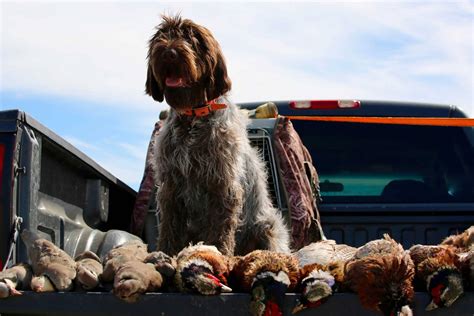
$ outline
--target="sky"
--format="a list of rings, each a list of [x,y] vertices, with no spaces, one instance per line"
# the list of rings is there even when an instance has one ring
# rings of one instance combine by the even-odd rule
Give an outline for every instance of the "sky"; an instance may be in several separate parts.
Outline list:
[[[146,151],[152,130],[161,110],[168,106],[164,103],[157,103],[144,93],[147,63],[146,59],[148,41],[153,34],[162,14],[179,14],[209,28],[221,45],[233,85],[230,97],[235,102],[316,99],[357,99],[411,101],[456,105],[474,118],[473,78],[474,1],[428,1],[336,1],[294,2],[208,2],[56,1],[0,1],[0,110],[20,108],[64,138],[137,191],[143,173]]]

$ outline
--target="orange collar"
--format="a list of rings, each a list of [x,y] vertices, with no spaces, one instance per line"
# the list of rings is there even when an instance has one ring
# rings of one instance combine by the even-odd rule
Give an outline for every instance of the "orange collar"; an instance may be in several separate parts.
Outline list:
[[[181,113],[190,116],[201,117],[209,115],[211,112],[222,109],[226,108],[228,106],[224,103],[217,103],[215,99],[206,103],[204,106],[187,110]]]

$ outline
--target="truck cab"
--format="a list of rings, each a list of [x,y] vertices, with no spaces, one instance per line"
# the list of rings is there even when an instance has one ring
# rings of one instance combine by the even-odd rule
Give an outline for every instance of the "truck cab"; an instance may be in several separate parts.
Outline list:
[[[292,120],[293,125],[310,153],[319,176],[322,201],[319,206],[322,227],[327,238],[358,247],[373,239],[381,238],[387,232],[407,249],[414,244],[438,244],[447,236],[464,230],[474,223],[474,128],[470,127],[381,124],[301,120]],[[458,107],[448,105],[379,101],[362,101],[317,100],[313,101],[275,101],[278,111],[281,116],[332,117],[365,117],[464,118],[468,117]],[[244,103],[241,107],[253,110],[259,103]]]

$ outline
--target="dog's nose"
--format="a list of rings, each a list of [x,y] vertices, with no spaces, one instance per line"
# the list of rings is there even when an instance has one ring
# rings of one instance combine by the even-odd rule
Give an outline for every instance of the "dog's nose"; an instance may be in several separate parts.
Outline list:
[[[175,49],[171,48],[169,49],[167,49],[164,51],[162,56],[164,60],[169,62],[172,61],[176,61],[178,57],[178,55]]]

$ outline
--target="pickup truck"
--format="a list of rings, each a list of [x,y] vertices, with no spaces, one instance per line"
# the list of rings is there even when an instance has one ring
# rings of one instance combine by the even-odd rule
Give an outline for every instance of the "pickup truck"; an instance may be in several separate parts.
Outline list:
[[[322,226],[327,238],[358,247],[373,239],[381,238],[384,233],[388,233],[407,248],[414,244],[437,244],[448,235],[462,231],[474,223],[474,127],[459,127],[377,124],[341,122],[293,120],[294,127],[310,152],[319,175],[322,202],[319,208]],[[399,117],[466,118],[465,114],[455,106],[379,101],[356,101],[354,106],[345,104],[314,101],[313,103],[301,102],[276,102],[279,114],[285,116],[348,117]],[[242,104],[243,108],[254,108],[258,103]]]
[[[319,175],[322,201],[319,205],[321,224],[327,238],[357,246],[388,233],[406,247],[416,243],[435,244],[450,234],[462,231],[474,223],[474,135],[472,127],[446,127],[304,121],[294,120],[293,124],[311,154]],[[27,261],[25,248],[16,238],[18,230],[27,228],[50,240],[74,256],[87,249],[102,255],[115,245],[137,237],[128,232],[136,192],[56,134],[24,112],[12,110],[0,112],[0,266],[7,264],[7,257],[14,263]],[[209,297],[171,293],[147,293],[135,304],[125,303],[109,293],[100,292],[38,293],[26,292],[21,296],[0,300],[0,315],[129,315],[139,313],[143,315],[223,315],[248,314],[249,294],[235,293]],[[344,103],[292,102],[275,102],[280,115],[291,116],[347,117],[466,117],[461,111],[453,106],[367,101],[358,101],[357,106],[349,107]],[[277,119],[252,119],[247,132],[252,143],[259,148],[267,164],[270,188],[276,206],[286,215],[289,211],[272,137]],[[377,315],[361,307],[356,294],[340,293],[334,295],[320,308],[302,311],[300,315]],[[427,312],[423,311],[429,300],[427,293],[418,292],[414,307],[414,315],[474,315],[474,293],[468,292],[450,308]],[[157,235],[155,211],[150,209],[142,239],[152,245]],[[289,314],[299,294],[287,293],[284,315]],[[240,106],[250,110],[262,103],[247,103]]]

